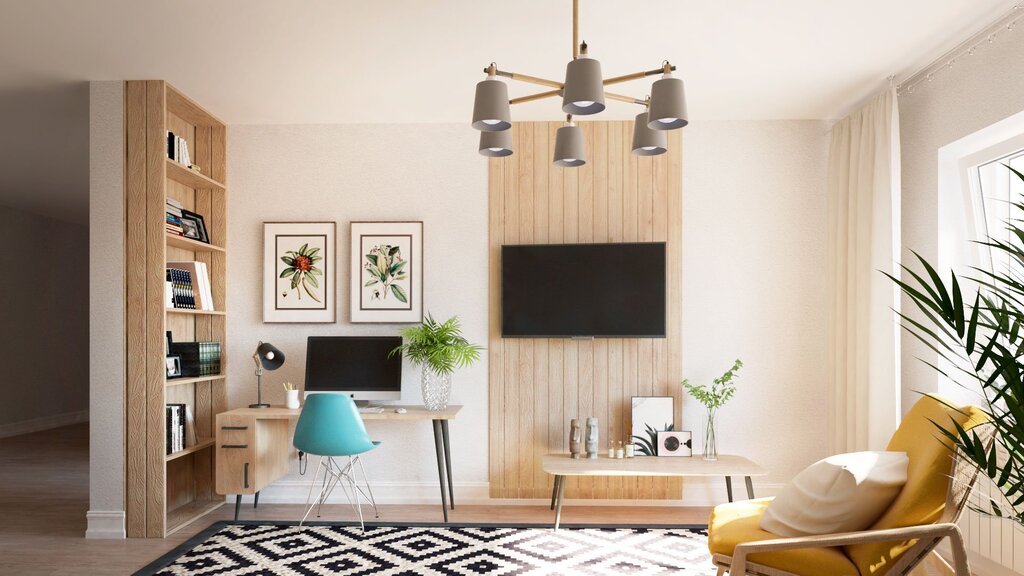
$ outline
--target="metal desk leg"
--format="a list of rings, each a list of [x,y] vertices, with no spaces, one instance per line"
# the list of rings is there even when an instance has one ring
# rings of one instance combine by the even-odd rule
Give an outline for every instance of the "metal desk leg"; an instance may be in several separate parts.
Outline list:
[[[748,499],[754,499],[754,494],[752,482],[752,478],[750,476],[746,476],[745,479],[746,488]]]
[[[242,497],[241,493],[236,496],[235,508],[234,519],[236,522],[239,518],[239,516],[240,506]]]
[[[557,531],[559,527],[562,507],[564,496],[564,483],[565,485],[564,477],[560,476],[556,476],[556,481],[557,487],[554,530]]]
[[[258,507],[258,503],[260,491],[256,491],[254,497],[254,509]]]
[[[454,511],[454,497],[453,480],[451,464],[448,420],[440,420],[441,424],[443,444],[446,467],[446,479],[448,486],[450,508]]]
[[[734,501],[733,497],[732,482],[730,475],[725,477],[728,499],[729,503]]]
[[[443,443],[441,424],[439,420],[433,420],[435,447],[437,460],[440,489],[444,522],[448,523],[448,513],[447,490],[445,484],[445,469]]]
[[[556,475],[554,478],[553,489],[551,499],[550,509],[553,510],[555,509],[556,501],[559,487],[561,479],[561,477]]]

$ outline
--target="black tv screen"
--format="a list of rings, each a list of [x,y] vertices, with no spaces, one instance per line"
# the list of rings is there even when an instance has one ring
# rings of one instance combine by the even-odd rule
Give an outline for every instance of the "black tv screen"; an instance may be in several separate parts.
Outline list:
[[[616,243],[608,244],[509,245],[502,246],[501,274],[502,298],[502,336],[509,337],[564,338],[570,337],[635,338],[663,338],[666,334],[666,243]]]

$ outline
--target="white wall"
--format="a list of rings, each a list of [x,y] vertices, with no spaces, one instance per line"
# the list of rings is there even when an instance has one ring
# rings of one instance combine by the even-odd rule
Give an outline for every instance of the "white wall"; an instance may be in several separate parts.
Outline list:
[[[255,401],[255,384],[250,357],[259,339],[273,343],[287,355],[285,366],[264,376],[264,398],[273,403],[284,403],[281,382],[303,383],[307,335],[397,334],[401,325],[349,323],[349,222],[353,220],[424,220],[424,309],[441,318],[459,314],[469,340],[486,345],[488,272],[487,257],[487,161],[476,153],[477,134],[466,125],[417,124],[413,125],[362,125],[236,126],[229,129],[228,309],[229,405],[235,408]],[[337,221],[339,259],[337,280],[338,324],[263,324],[261,301],[263,221]],[[366,459],[381,500],[420,500],[437,501],[437,472],[430,422],[388,424],[370,422],[371,435],[384,444]],[[454,375],[453,403],[466,406],[451,426],[452,458],[457,490],[465,496],[487,494],[487,356],[476,365]],[[403,370],[403,402],[420,404],[419,371],[406,364]],[[260,495],[267,502],[294,497],[296,474]]]
[[[90,148],[89,309],[89,324],[90,488],[87,537],[104,538],[124,538],[124,387],[125,383],[124,204],[124,83],[119,81],[90,82]]]
[[[684,129],[683,196],[683,375],[693,382],[707,382],[723,373],[737,357],[743,360],[736,397],[720,411],[717,436],[720,452],[742,454],[755,459],[770,471],[763,484],[783,484],[805,466],[825,456],[828,448],[827,406],[827,215],[826,211],[827,123],[820,121],[723,122],[693,123]],[[703,406],[684,398],[683,429],[694,429],[695,438],[702,438]],[[770,493],[775,486],[766,486],[762,493]]]

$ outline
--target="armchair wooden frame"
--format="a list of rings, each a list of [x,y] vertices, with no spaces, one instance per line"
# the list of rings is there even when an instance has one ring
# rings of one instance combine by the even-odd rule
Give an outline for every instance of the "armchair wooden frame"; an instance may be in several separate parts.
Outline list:
[[[799,549],[836,547],[879,542],[916,542],[896,559],[884,575],[889,576],[906,576],[922,561],[930,555],[954,572],[958,576],[971,576],[965,543],[957,523],[966,505],[978,476],[978,470],[957,450],[954,456],[943,514],[936,523],[895,528],[790,538],[782,538],[741,543],[734,548],[733,555],[715,554],[712,560],[718,571],[718,576],[722,576],[727,573],[731,576],[805,576],[748,561],[748,557],[753,554]],[[934,551],[944,538],[949,538],[953,555],[952,567]],[[993,430],[992,425],[982,425],[976,428],[980,437],[987,442],[991,441]]]

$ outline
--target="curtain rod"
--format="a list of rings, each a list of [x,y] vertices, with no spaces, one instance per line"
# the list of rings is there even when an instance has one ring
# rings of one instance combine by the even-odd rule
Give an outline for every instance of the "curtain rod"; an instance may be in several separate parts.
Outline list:
[[[992,43],[1003,34],[1013,32],[1017,24],[1024,16],[1024,3],[1018,3],[1010,9],[1007,13],[991,24],[922,68],[905,78],[896,85],[898,95],[902,96],[913,94],[916,87],[925,82],[929,82],[936,76],[952,68],[965,57],[973,56],[979,48]]]

